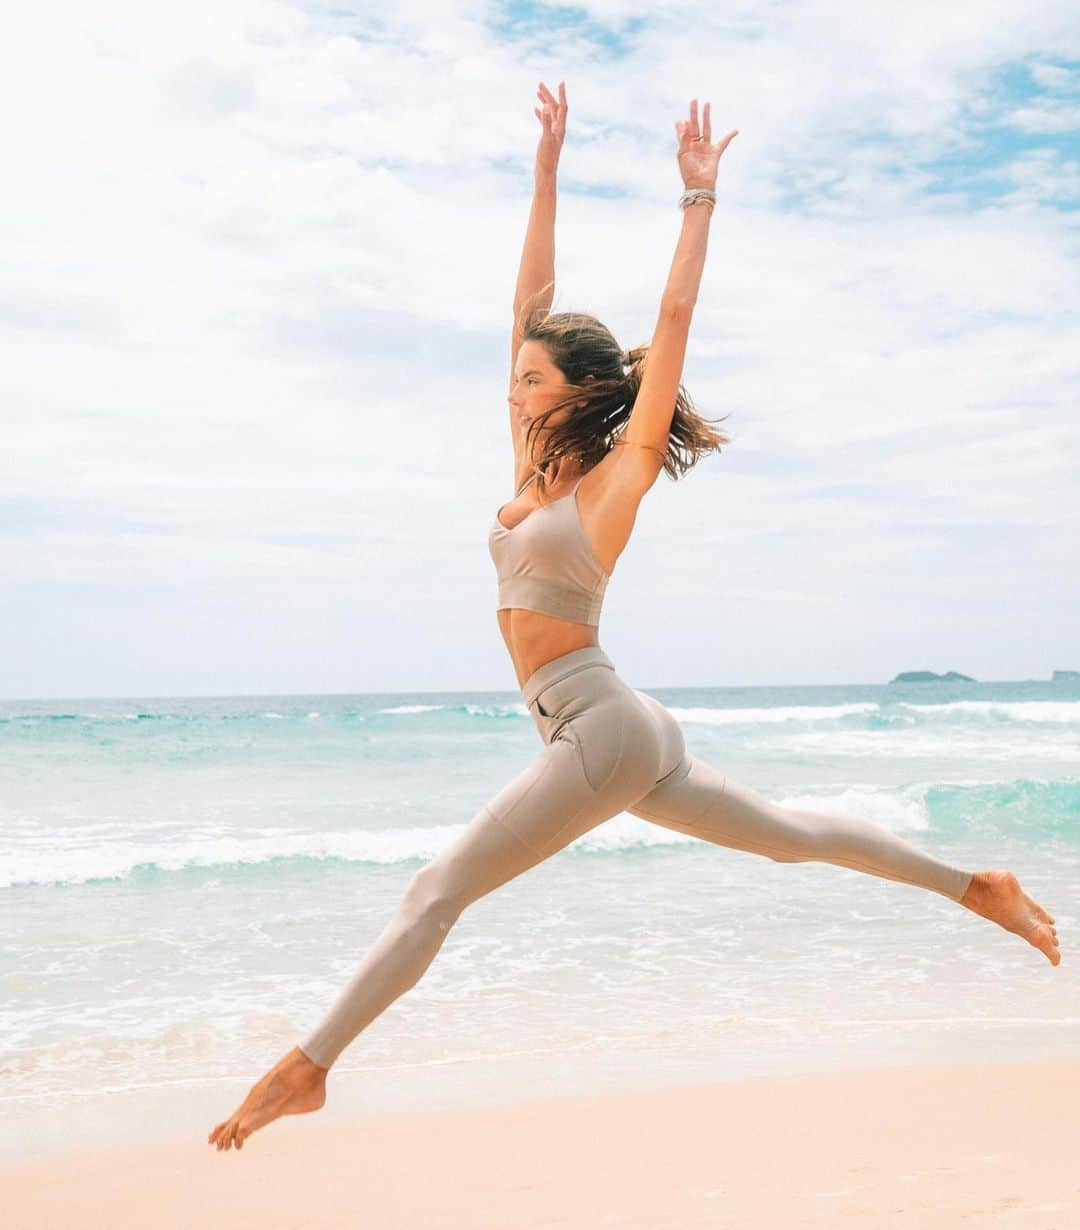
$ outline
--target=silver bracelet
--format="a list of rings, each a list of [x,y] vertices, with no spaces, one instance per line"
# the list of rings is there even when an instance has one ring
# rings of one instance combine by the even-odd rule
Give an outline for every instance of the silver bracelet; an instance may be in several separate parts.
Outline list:
[[[713,190],[701,188],[686,189],[679,200],[679,205],[684,211],[688,206],[701,201],[706,201],[714,207],[717,199],[717,193]]]

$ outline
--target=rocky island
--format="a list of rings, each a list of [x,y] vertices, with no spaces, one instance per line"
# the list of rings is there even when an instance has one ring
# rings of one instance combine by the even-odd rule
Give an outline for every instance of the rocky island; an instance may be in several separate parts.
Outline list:
[[[954,671],[949,671],[941,675],[928,670],[902,672],[888,682],[893,683],[914,683],[943,681],[948,682],[977,682],[975,679]]]

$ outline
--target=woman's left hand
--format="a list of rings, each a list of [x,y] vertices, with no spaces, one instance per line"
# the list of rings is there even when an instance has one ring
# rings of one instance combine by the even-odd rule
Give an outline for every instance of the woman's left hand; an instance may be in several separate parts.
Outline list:
[[[700,130],[698,124],[697,99],[692,99],[690,107],[690,122],[676,122],[676,129],[679,142],[678,161],[686,189],[701,188],[715,189],[719,159],[739,129],[732,130],[714,146],[711,142],[710,104],[707,100],[704,105],[703,123]]]

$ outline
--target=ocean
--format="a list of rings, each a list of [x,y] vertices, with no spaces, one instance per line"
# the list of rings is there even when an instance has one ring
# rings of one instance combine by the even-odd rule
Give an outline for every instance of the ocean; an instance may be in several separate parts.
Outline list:
[[[678,718],[691,751],[771,801],[868,817],[966,870],[1006,868],[1056,917],[1064,959],[1056,969],[1032,946],[934,893],[821,863],[789,864],[714,846],[622,813],[465,911],[424,976],[344,1051],[330,1078],[352,1107],[428,1104],[641,1083],[719,1080],[841,1066],[1076,1055],[1080,1007],[1071,943],[1080,909],[1080,681],[649,689]],[[102,1140],[101,1122],[146,1126],[137,1096],[183,1091],[208,1132],[259,1075],[314,1025],[385,924],[412,874],[443,847],[542,746],[518,693],[483,692],[0,702],[0,1122],[0,1151],[9,1154],[84,1134]]]

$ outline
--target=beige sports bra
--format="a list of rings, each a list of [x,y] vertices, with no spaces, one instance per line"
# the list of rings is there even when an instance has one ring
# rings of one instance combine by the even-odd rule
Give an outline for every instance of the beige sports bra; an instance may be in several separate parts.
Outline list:
[[[535,509],[512,529],[502,525],[497,512],[487,540],[498,578],[498,610],[514,608],[531,610],[580,623],[597,625],[609,575],[599,564],[585,536],[575,495],[584,475],[567,494]],[[535,474],[515,494],[520,495]]]

